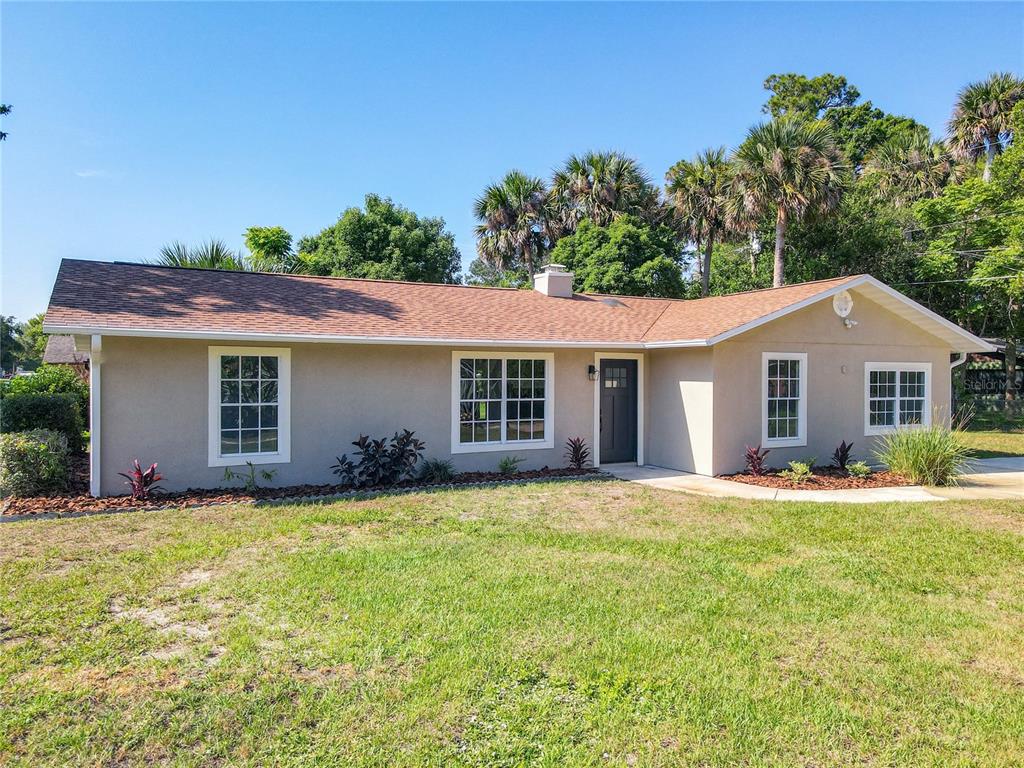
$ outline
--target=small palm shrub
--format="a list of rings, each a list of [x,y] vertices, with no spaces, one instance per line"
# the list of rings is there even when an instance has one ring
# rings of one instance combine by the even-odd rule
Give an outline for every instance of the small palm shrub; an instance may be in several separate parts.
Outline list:
[[[518,465],[526,460],[524,457],[506,456],[499,460],[498,471],[503,474],[514,474],[518,472]]]
[[[443,459],[427,459],[423,463],[418,476],[421,481],[432,484],[437,484],[450,482],[454,478],[455,474],[454,466],[451,461]]]
[[[50,430],[35,430],[25,432],[11,433],[0,435],[0,496],[34,496],[62,491],[67,488],[69,476],[69,453],[67,439],[63,434]]]
[[[807,481],[812,476],[813,472],[814,458],[806,461],[789,461],[789,469],[783,470],[779,473],[780,476],[795,483],[801,483]]]
[[[757,447],[745,446],[744,458],[749,474],[756,477],[764,475],[766,470],[765,463],[765,458],[771,449],[766,449],[762,450],[760,443]]]
[[[396,432],[389,442],[388,438],[374,439],[361,434],[352,444],[359,449],[353,452],[355,462],[346,455],[337,458],[337,463],[331,467],[333,472],[341,478],[342,483],[356,487],[369,487],[393,485],[413,475],[415,466],[422,457],[426,443],[414,437],[414,432],[406,429],[401,432]]]
[[[852,477],[859,478],[864,478],[870,475],[872,471],[870,467],[863,461],[855,461],[847,464],[846,469],[847,473]]]
[[[957,479],[970,455],[970,450],[962,443],[958,430],[937,424],[932,426],[907,429],[898,429],[882,436],[875,450],[876,457],[892,471],[918,484],[939,486],[956,484]]]
[[[583,469],[590,461],[590,450],[585,441],[582,437],[573,437],[567,441],[566,446],[565,457],[572,469]]]
[[[833,454],[831,461],[833,466],[843,471],[847,471],[851,452],[853,446],[853,442],[849,443],[842,441]]]

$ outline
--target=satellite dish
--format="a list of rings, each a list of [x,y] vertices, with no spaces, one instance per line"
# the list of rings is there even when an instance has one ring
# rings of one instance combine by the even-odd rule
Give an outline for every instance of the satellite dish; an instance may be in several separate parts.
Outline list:
[[[853,300],[851,294],[845,290],[833,296],[833,308],[836,314],[841,318],[847,318],[853,307]]]

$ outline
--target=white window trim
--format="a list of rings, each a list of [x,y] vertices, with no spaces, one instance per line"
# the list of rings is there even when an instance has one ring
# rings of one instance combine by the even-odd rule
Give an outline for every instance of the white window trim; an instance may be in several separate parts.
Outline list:
[[[761,447],[799,447],[807,445],[808,360],[807,353],[781,352],[762,352],[761,376],[762,434]],[[768,438],[768,364],[769,360],[795,360],[800,362],[800,396],[798,406],[798,436],[794,438]]]
[[[595,468],[601,467],[600,444],[600,409],[601,387],[601,362],[606,359],[624,359],[637,361],[637,447],[636,464],[643,467],[645,463],[644,447],[645,443],[645,424],[644,420],[645,406],[645,372],[644,367],[645,357],[644,353],[608,352],[594,352],[594,364],[597,375],[594,384],[592,461]]]
[[[290,462],[290,405],[291,381],[290,348],[238,346],[209,346],[208,351],[208,467],[238,466],[250,461],[254,464],[281,464]],[[220,355],[256,355],[277,356],[279,360],[278,381],[278,451],[271,453],[257,453],[220,455]]]
[[[900,429],[912,429],[929,426],[931,422],[932,402],[931,394],[932,366],[930,362],[911,363],[907,362],[865,362],[864,367],[864,436],[874,436],[888,434]],[[874,426],[870,424],[870,375],[871,371],[897,371],[897,386],[893,426]],[[920,424],[899,425],[900,412],[899,381],[898,372],[925,372],[924,406],[922,410],[922,420]]]
[[[548,449],[554,448],[554,354],[528,351],[498,353],[486,350],[452,351],[451,390],[451,454]],[[486,359],[501,359],[503,368],[501,407],[501,440],[497,442],[460,443],[460,362],[463,358]],[[544,440],[506,440],[507,410],[507,391],[505,375],[506,362],[510,359],[540,359],[545,361],[545,397]]]

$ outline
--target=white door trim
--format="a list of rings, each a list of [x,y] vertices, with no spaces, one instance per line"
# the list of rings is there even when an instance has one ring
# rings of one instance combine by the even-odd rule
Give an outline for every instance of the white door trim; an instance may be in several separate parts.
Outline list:
[[[600,447],[600,425],[601,361],[605,359],[628,359],[637,361],[637,454],[636,461],[638,466],[642,466],[644,462],[644,446],[645,442],[644,419],[645,397],[645,380],[644,367],[645,355],[641,353],[615,352],[594,352],[594,363],[597,374],[594,383],[593,394],[593,464],[595,468],[601,466]]]

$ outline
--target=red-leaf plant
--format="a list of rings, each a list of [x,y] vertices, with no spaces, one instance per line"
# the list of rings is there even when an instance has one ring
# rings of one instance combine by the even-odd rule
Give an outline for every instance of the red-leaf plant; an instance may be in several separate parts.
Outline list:
[[[760,443],[758,446],[754,447],[747,445],[745,448],[744,458],[750,474],[754,476],[761,476],[765,474],[765,458],[771,449],[766,449],[762,450]]]
[[[131,495],[134,500],[146,500],[152,491],[162,490],[156,483],[162,479],[161,475],[156,472],[157,463],[153,463],[148,469],[143,470],[138,459],[134,459],[132,473],[117,473],[121,476],[126,478],[126,483],[131,489]]]

